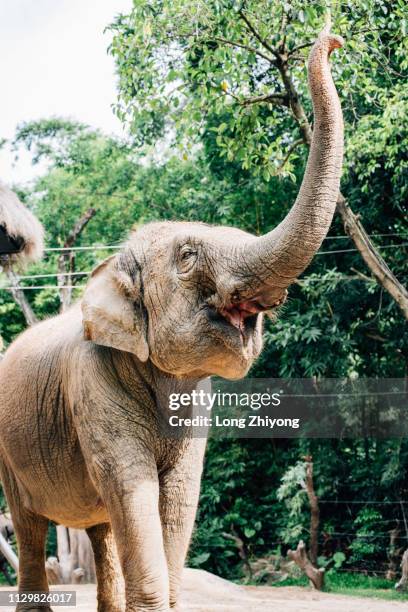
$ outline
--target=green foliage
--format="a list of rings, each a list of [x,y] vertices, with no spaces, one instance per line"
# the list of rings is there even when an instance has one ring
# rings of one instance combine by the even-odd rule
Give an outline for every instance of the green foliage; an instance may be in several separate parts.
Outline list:
[[[365,508],[359,512],[354,522],[356,529],[356,537],[350,546],[352,553],[350,560],[351,562],[360,561],[381,552],[382,544],[376,537],[378,534],[378,521],[382,522],[382,516],[380,512],[371,508]]]
[[[310,111],[307,90],[305,62],[310,44],[323,24],[327,2],[249,0],[244,3],[232,3],[227,0],[198,1],[194,0],[136,0],[129,15],[120,15],[111,27],[114,36],[111,48],[118,69],[120,95],[116,111],[121,120],[128,123],[138,144],[151,144],[161,137],[173,138],[185,155],[190,155],[195,143],[202,141],[209,115],[216,118],[216,125],[212,126],[221,155],[267,180],[279,172],[294,177],[293,166],[296,154],[282,167],[291,143],[300,137],[294,124],[288,117],[287,107],[274,51],[285,47],[293,80],[306,107]],[[334,66],[336,81],[341,92],[348,130],[352,133],[361,116],[374,108],[376,113],[382,112],[385,102],[382,89],[407,74],[406,44],[407,14],[406,3],[377,0],[349,1],[333,4],[333,30],[344,36],[347,42],[346,51],[338,54]],[[263,104],[253,104],[255,97],[276,96]]]
[[[249,444],[233,445],[226,441],[210,440],[206,466],[207,467],[197,520],[197,526],[189,559],[190,564],[194,567],[203,567],[234,578],[241,577],[240,559],[238,550],[235,544],[228,536],[238,536],[244,541],[249,553],[265,545],[266,526],[262,520],[254,520],[253,497],[258,489],[259,494],[257,503],[268,513],[268,505],[258,488],[264,477],[259,471],[259,463],[251,456]],[[252,475],[251,485],[248,490],[248,472]]]
[[[335,570],[340,569],[346,559],[346,557],[344,553],[342,552],[337,552],[333,555],[332,560],[334,564],[334,568]]]
[[[302,538],[303,527],[307,510],[305,485],[306,471],[306,466],[304,461],[298,461],[295,465],[288,468],[281,478],[281,483],[277,491],[277,499],[284,502],[287,510],[287,521],[285,525],[280,528],[279,533],[285,543],[291,542]]]

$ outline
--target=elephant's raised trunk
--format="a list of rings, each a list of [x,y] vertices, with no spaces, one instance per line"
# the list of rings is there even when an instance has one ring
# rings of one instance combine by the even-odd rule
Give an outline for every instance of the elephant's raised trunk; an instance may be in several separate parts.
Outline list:
[[[244,246],[242,256],[241,278],[251,279],[251,272],[256,275],[255,283],[261,303],[270,304],[281,297],[285,290],[307,266],[320,246],[329,228],[335,209],[339,188],[343,154],[343,124],[341,107],[329,67],[329,57],[333,49],[341,47],[343,43],[342,39],[323,30],[311,50],[308,65],[309,86],[313,103],[314,115],[314,130],[306,170],[298,196],[292,208],[286,217],[274,230]]]

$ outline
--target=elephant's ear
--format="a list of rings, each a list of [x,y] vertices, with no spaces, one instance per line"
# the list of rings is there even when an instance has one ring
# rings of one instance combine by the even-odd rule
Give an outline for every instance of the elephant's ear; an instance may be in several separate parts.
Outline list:
[[[93,272],[87,285],[82,301],[84,336],[86,340],[90,340],[98,344],[133,353],[143,362],[149,358],[149,350],[147,340],[147,326],[146,317],[142,301],[140,269],[132,267],[132,273],[127,266],[122,266],[120,256],[112,256],[100,264]]]

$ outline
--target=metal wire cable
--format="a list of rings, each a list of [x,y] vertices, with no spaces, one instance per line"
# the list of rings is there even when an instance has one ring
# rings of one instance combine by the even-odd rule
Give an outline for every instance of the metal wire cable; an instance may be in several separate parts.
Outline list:
[[[54,278],[64,276],[68,278],[79,276],[88,276],[92,271],[80,272],[56,272],[45,274],[28,274],[19,277],[19,280],[33,280],[43,278]],[[65,247],[54,247],[44,250],[48,252],[53,251],[59,252],[70,251],[86,251],[103,250],[112,249],[110,250],[120,249],[123,245],[106,245],[102,246]],[[40,285],[36,286],[16,286],[0,287],[0,290],[8,290],[19,289],[24,290],[29,289],[33,290],[48,289],[66,289],[73,288],[69,285],[62,285],[58,286],[54,285]],[[333,251],[318,251],[315,255],[334,255],[338,253],[346,253],[355,252],[359,249],[342,249]],[[299,279],[299,283],[312,282],[331,282],[337,278],[331,279],[307,278]],[[370,282],[372,280],[358,277],[352,278],[345,277],[338,279],[343,282],[360,281]],[[377,248],[385,249],[398,248],[408,246],[408,241],[397,245],[381,245]],[[85,285],[76,285],[75,288],[80,287]],[[335,239],[340,236],[334,236]]]
[[[45,278],[50,278],[62,276],[74,277],[77,276],[85,276],[89,275],[93,271],[81,271],[75,272],[66,272],[50,273],[18,276],[18,280],[29,280]],[[307,277],[299,279],[298,282],[303,284],[305,281],[310,282],[331,282],[334,280],[352,281],[359,280],[363,280],[367,282],[368,279],[357,277],[349,277],[345,275],[341,278],[330,278],[326,279],[318,278],[311,278]]]
[[[395,504],[393,505],[400,504],[408,504],[408,500],[350,500],[324,500],[319,499],[319,503],[334,504],[376,504],[380,505]]]
[[[48,252],[59,252],[82,251],[112,250],[123,248],[123,244],[119,244],[117,245],[95,245],[71,247],[48,247],[43,251]],[[407,238],[407,234],[391,234],[372,234],[368,237],[396,237]],[[327,254],[347,252],[355,251],[359,249],[341,249],[343,250],[331,251],[321,251],[316,254]],[[329,236],[324,239],[325,240],[351,239],[348,235],[343,235],[341,236]],[[378,248],[396,248],[407,245],[408,243],[403,243],[395,245],[378,245]]]
[[[44,249],[44,252],[61,252],[82,251],[88,251],[109,250],[113,250],[122,248],[124,246],[121,244],[119,245],[93,245],[89,246],[67,247],[51,247]]]
[[[15,290],[25,291],[28,290],[42,290],[49,289],[53,290],[68,289],[78,289],[83,288],[87,285],[84,284],[80,285],[52,285],[30,286],[14,286],[0,287],[0,290],[8,290],[6,291]]]
[[[28,275],[19,276],[17,280],[29,280],[45,278],[50,278],[62,276],[66,276],[70,277],[75,276],[85,276],[89,275],[93,271],[81,271],[77,272],[67,272],[51,273]]]
[[[338,254],[342,253],[355,252],[359,250],[357,248],[353,248],[351,249],[345,249],[329,251],[319,251],[315,254],[317,255],[321,255]],[[398,248],[408,246],[408,242],[404,243],[401,243],[397,245],[377,245],[377,248],[382,249],[387,249]]]

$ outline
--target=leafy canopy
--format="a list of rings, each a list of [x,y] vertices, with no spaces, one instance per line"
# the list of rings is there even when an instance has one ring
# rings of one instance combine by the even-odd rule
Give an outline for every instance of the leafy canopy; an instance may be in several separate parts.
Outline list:
[[[119,98],[116,111],[121,120],[129,124],[137,144],[151,144],[164,136],[178,144],[185,157],[194,151],[194,144],[202,140],[211,117],[221,155],[268,179],[277,173],[293,174],[293,149],[299,138],[299,130],[290,113],[284,72],[291,81],[310,119],[311,115],[305,62],[310,46],[323,24],[327,4],[318,2],[254,0],[231,2],[227,0],[134,0],[132,12],[117,18],[111,28],[114,33],[111,52],[115,59],[119,76]],[[349,0],[332,4],[333,31],[345,36],[346,48],[336,54],[333,64],[335,78],[342,100],[348,132],[353,133],[356,125],[365,113],[382,113],[386,101],[382,93],[407,75],[407,37],[408,9],[405,0]]]

